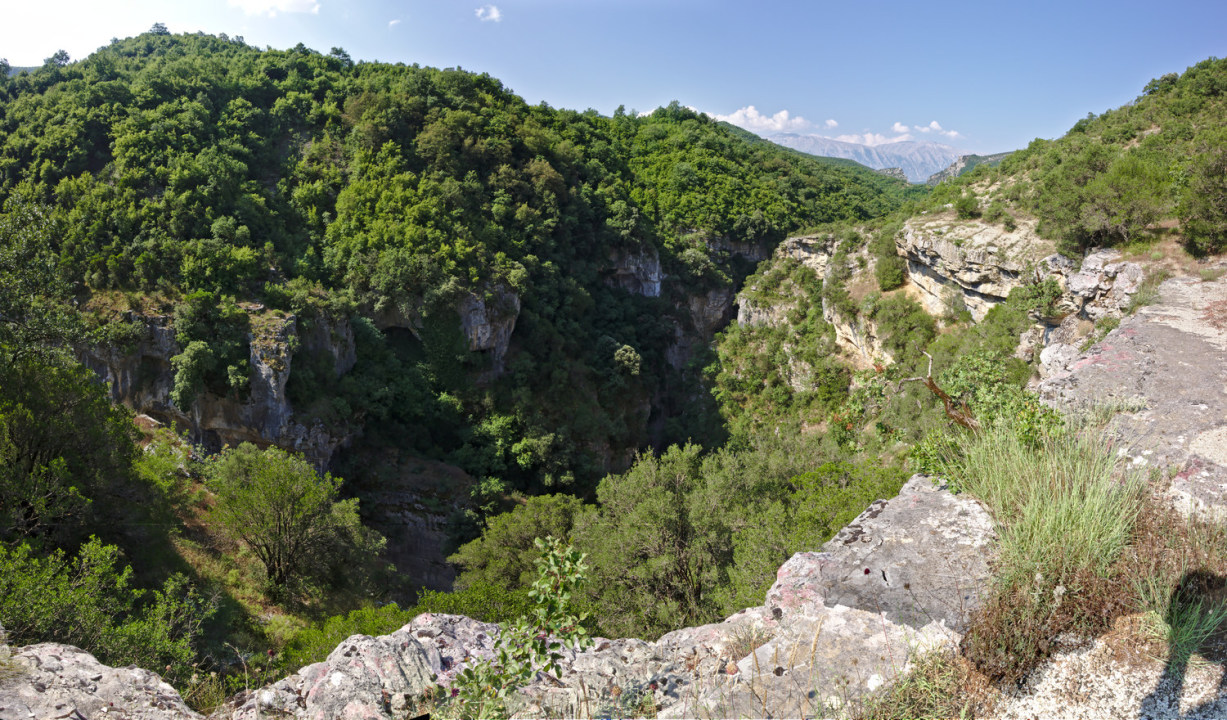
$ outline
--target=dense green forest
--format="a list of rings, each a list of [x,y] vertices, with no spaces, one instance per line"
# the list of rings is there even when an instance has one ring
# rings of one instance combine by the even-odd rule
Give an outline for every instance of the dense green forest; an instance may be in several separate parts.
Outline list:
[[[562,537],[588,556],[591,580],[576,599],[593,634],[652,636],[756,605],[789,554],[819,546],[875,499],[894,496],[910,468],[934,469],[952,438],[945,406],[921,384],[900,382],[928,372],[956,404],[987,424],[1008,416],[1027,438],[1061,422],[1022,388],[1033,369],[1013,354],[1019,338],[1060,292],[1049,284],[1021,287],[974,325],[965,312],[934,319],[903,291],[907,271],[894,243],[909,213],[952,205],[959,216],[1006,224],[1029,215],[1073,256],[1092,245],[1137,242],[1178,225],[1191,252],[1217,253],[1225,242],[1223,101],[1227,64],[1216,59],[1153,82],[1138,100],[930,191],[858,167],[781,148],[674,103],[645,115],[620,109],[612,116],[529,105],[491,77],[451,69],[355,62],[343,51],[261,50],[224,36],[172,35],[156,29],[74,62],[61,52],[33,71],[0,72],[0,618],[16,643],[53,638],[88,648],[106,662],[160,667],[197,707],[320,658],[351,632],[385,633],[426,609],[510,621],[528,608],[540,536]],[[201,448],[171,429],[138,425],[80,362],[82,348],[130,348],[153,317],[166,318],[178,349],[169,401],[185,415],[201,397],[249,398],[253,336],[272,313],[306,327],[344,320],[352,326],[355,363],[338,377],[329,352],[297,345],[285,392],[299,418],[350,440],[325,471],[278,447]],[[385,602],[417,591],[378,558],[388,542],[362,523],[360,497],[381,487],[404,457],[429,459],[472,479],[464,509],[448,522],[459,574],[453,592],[421,592],[411,608]],[[840,317],[872,319],[894,363],[857,371],[839,355],[824,304]],[[476,352],[462,330],[461,309],[475,304],[515,329],[499,352]],[[768,257],[784,238],[804,231],[836,246],[826,278],[795,260]],[[779,321],[727,324],[735,292]],[[723,297],[721,318],[699,318],[693,307]]]
[[[242,394],[247,382],[244,299],[297,313],[354,313],[414,329],[411,342],[396,344],[359,327],[359,367],[335,388],[310,360],[299,360],[289,392],[301,411],[341,425],[362,418],[374,442],[410,438],[416,451],[451,460],[477,476],[499,478],[516,490],[596,482],[617,453],[714,432],[682,411],[694,384],[664,357],[677,325],[691,331],[683,306],[688,293],[735,286],[752,266],[727,248],[729,241],[769,247],[799,227],[878,216],[900,206],[908,188],[860,169],[813,159],[743,137],[675,104],[644,117],[618,111],[613,117],[527,105],[491,77],[450,70],[351,62],[345,52],[262,51],[223,37],[149,34],[114,44],[77,63],[58,55],[37,71],[6,79],[0,87],[0,199],[44,207],[51,225],[48,241],[76,292],[152,293],[195,308],[179,333],[182,346],[176,401],[187,405],[197,391]],[[471,383],[493,359],[465,351],[454,314],[457,302],[468,293],[492,302],[514,296],[522,303],[504,375],[480,388]],[[667,281],[659,298],[628,293],[608,283],[615,258],[644,253],[657,258]],[[659,430],[649,438],[644,414],[652,397]]]
[[[732,293],[788,233],[833,222],[859,222],[895,211],[919,191],[856,166],[812,158],[757,140],[674,103],[650,114],[578,112],[528,105],[489,76],[454,70],[353,62],[344,51],[261,50],[224,36],[170,35],[157,28],[74,62],[61,52],[33,71],[0,73],[0,189],[5,255],[3,406],[6,538],[6,625],[19,641],[49,633],[32,593],[40,582],[90,581],[61,610],[112,616],[97,639],[69,637],[115,663],[132,655],[138,628],[179,683],[194,656],[225,664],[222,643],[281,647],[312,618],[358,606],[396,579],[371,559],[383,541],[354,525],[353,488],[378,485],[387,451],[444,460],[475,478],[469,512],[452,522],[457,542],[477,536],[490,514],[563,501],[542,491],[615,504],[617,494],[661,479],[639,464],[626,481],[601,478],[630,454],[694,439],[716,448],[727,434],[703,387],[708,327],[697,327],[687,303],[709,292]],[[298,348],[286,393],[304,422],[321,421],[354,443],[332,463],[346,481],[325,479],[244,445],[209,459],[166,431],[140,433],[75,360],[75,347],[132,345],[148,316],[170,315],[179,348],[170,400],[185,414],[203,393],[242,400],[250,392],[252,332],[266,312],[292,312],[299,322],[351,321],[357,357],[353,370],[334,380],[326,354]],[[718,518],[695,506],[714,576],[695,579],[687,600],[662,607],[652,622],[618,616],[630,597],[596,599],[610,631],[633,632],[706,616],[738,600],[727,579],[739,517]],[[313,561],[312,572],[292,567],[245,528],[259,519],[247,516],[291,487],[258,479],[286,473],[311,506],[293,510],[322,531],[281,537]],[[514,335],[502,358],[469,350],[457,312],[469,298],[515,318]],[[729,469],[728,490],[702,474],[699,445],[666,452],[661,463],[688,469],[690,483],[768,503],[769,496],[745,485],[752,468]],[[615,274],[625,257],[653,264],[659,291],[623,287]],[[513,603],[517,590],[493,575],[467,587],[469,602]],[[242,550],[230,570],[208,567],[208,537]],[[777,505],[786,479],[822,465],[796,459],[772,469]],[[257,608],[280,605],[289,625],[279,630],[253,621]],[[205,600],[207,575],[229,578]],[[425,603],[463,602],[427,593]],[[234,487],[259,488],[259,502]],[[645,578],[639,597],[661,581]],[[106,559],[79,566],[88,552]]]

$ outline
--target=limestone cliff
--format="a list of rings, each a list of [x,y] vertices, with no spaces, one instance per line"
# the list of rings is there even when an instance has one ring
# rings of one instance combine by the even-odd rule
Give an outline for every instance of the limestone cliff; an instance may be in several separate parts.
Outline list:
[[[908,221],[897,240],[898,252],[907,260],[908,279],[919,291],[918,298],[930,314],[942,316],[953,293],[978,322],[996,304],[1005,300],[1011,290],[1027,282],[1034,267],[1044,258],[1056,252],[1053,243],[1037,236],[1033,221],[1021,220],[1016,230],[1011,232],[1000,226],[973,220],[958,220],[952,210],[935,215],[918,216]]]
[[[651,297],[659,297],[661,293],[661,285],[664,277],[661,267],[658,253],[653,246],[633,251],[616,251],[610,254],[610,275],[609,280],[610,284],[624,289],[631,293]]]
[[[109,385],[112,399],[167,425],[173,424],[188,433],[190,440],[214,451],[244,442],[279,446],[302,453],[320,467],[326,466],[337,447],[346,440],[318,423],[296,418],[285,391],[292,367],[295,348],[301,344],[298,319],[293,315],[253,306],[247,308],[252,322],[248,337],[250,374],[247,394],[224,396],[201,392],[187,409],[176,407],[169,399],[175,376],[170,360],[181,352],[170,315],[129,315],[127,319],[140,325],[140,334],[135,343],[125,347],[83,347],[82,361]],[[346,318],[314,321],[305,343],[332,355],[339,376],[354,364],[353,334]]]
[[[825,234],[787,238],[777,249],[773,261],[795,261],[813,270],[824,283],[829,282],[838,270],[852,273],[850,284],[858,297],[877,287],[873,277],[873,260],[863,247],[840,253],[840,249],[846,241]],[[893,361],[882,344],[874,320],[856,314],[846,316],[824,299],[822,303],[823,319],[833,327],[836,342],[855,366],[868,367],[875,363]],[[749,287],[738,298],[738,323],[744,325],[759,324],[780,325],[785,323],[788,312],[798,307],[799,297],[766,303],[754,297],[755,287]]]

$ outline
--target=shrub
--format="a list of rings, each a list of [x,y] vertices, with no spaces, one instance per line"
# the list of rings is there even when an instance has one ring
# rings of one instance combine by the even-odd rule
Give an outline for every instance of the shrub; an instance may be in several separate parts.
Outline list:
[[[477,660],[459,673],[452,686],[456,692],[456,709],[461,718],[509,717],[508,701],[518,689],[528,684],[539,671],[556,676],[561,674],[557,663],[562,657],[561,649],[578,650],[592,644],[583,627],[584,616],[570,613],[572,598],[586,580],[585,556],[569,546],[563,546],[555,537],[535,541],[543,556],[537,560],[539,576],[529,594],[536,604],[532,612],[514,624],[502,628],[493,660]]]
[[[958,219],[971,219],[980,216],[979,200],[973,192],[969,194],[965,193],[960,195],[954,202],[954,206]]]
[[[922,351],[936,335],[936,324],[934,318],[927,313],[920,304],[904,295],[896,295],[884,299],[878,304],[872,316],[875,321],[885,349],[899,362],[919,356]]]
[[[131,587],[132,568],[119,566],[119,549],[92,538],[71,558],[58,550],[48,556],[38,557],[24,544],[11,549],[0,543],[0,613],[12,644],[52,641],[75,645],[95,655],[101,662],[116,666],[133,664],[157,669],[171,682],[179,682],[189,675],[202,624],[215,609],[192,589],[182,575],[174,575],[150,597],[150,591]]]
[[[1189,169],[1189,180],[1178,207],[1178,214],[1189,250],[1199,255],[1216,253],[1227,247],[1227,131],[1218,130],[1203,139]]]

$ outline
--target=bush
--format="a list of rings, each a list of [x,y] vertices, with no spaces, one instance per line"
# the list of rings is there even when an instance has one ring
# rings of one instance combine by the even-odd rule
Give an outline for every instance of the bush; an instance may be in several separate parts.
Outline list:
[[[462,546],[449,560],[463,569],[456,581],[456,589],[462,590],[476,583],[491,584],[508,590],[529,587],[536,574],[535,560],[540,557],[540,551],[533,541],[539,537],[554,536],[565,540],[570,537],[575,520],[583,508],[583,502],[572,496],[557,494],[531,497],[508,512],[492,517],[481,537]]]
[[[1204,139],[1189,168],[1189,181],[1178,207],[1178,214],[1188,248],[1196,254],[1213,254],[1227,248],[1227,131],[1220,130]]]
[[[539,672],[544,672],[558,683],[561,672],[557,662],[563,658],[562,651],[579,651],[593,642],[584,629],[585,616],[571,613],[572,599],[586,580],[585,556],[551,537],[534,541],[542,555],[537,561],[539,576],[529,594],[536,604],[531,612],[501,629],[493,660],[475,660],[453,680],[456,708],[461,718],[507,717],[511,714],[508,702],[516,691],[533,680]]]
[[[94,654],[101,662],[116,666],[133,664],[156,669],[171,682],[179,682],[190,675],[202,624],[215,609],[195,592],[181,574],[170,577],[160,590],[151,592],[131,587],[132,568],[118,568],[119,549],[92,538],[70,559],[61,550],[40,558],[25,544],[10,549],[0,543],[0,614],[11,644],[25,644],[50,641],[74,645]]]
[[[876,323],[884,347],[897,362],[904,362],[920,355],[922,350],[936,337],[936,324],[934,318],[928,314],[920,304],[905,295],[896,295],[884,299],[878,304],[872,314],[872,318]]]
[[[971,219],[980,216],[979,200],[974,193],[963,193],[954,202],[954,206],[958,219]]]
[[[878,258],[875,267],[875,277],[882,292],[886,292],[902,286],[906,279],[906,261],[897,255],[889,255]]]

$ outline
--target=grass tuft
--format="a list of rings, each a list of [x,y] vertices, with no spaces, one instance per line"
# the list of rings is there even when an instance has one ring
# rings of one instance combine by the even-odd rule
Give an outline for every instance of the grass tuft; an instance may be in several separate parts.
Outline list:
[[[1118,559],[1131,542],[1137,518],[1148,497],[1145,479],[1121,463],[1109,439],[1096,427],[1078,423],[1052,428],[1037,435],[1020,420],[1010,419],[958,438],[946,465],[963,489],[982,501],[996,520],[999,539],[999,553],[992,590],[975,616],[961,646],[965,656],[994,681],[1021,683],[1033,668],[1059,648],[1063,638],[1096,634],[1127,608],[1128,598],[1117,590],[1111,576]]]

